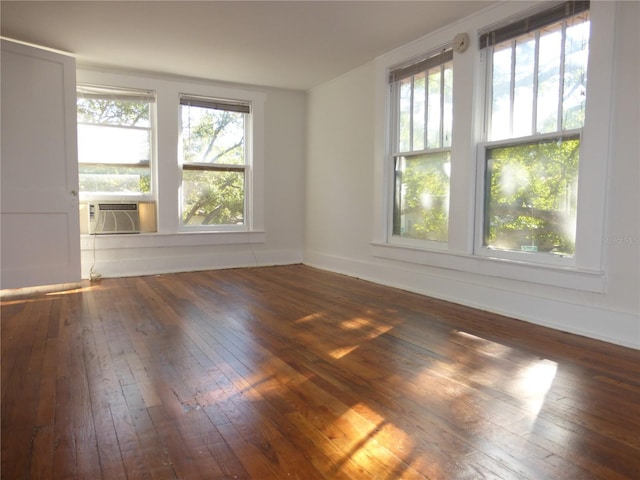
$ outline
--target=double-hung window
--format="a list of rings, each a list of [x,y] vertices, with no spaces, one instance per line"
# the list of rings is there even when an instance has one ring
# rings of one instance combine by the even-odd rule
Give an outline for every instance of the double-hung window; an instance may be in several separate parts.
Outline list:
[[[416,241],[447,242],[448,236],[449,187],[452,115],[453,54],[451,49],[446,49],[436,54],[390,71],[389,81],[391,92],[391,157],[394,172],[392,238]]]
[[[77,89],[77,120],[79,179],[80,193],[85,197],[139,197],[150,196],[152,192],[152,177],[151,173],[154,145],[154,116],[155,96],[153,92],[86,85],[80,85]]]
[[[250,176],[250,149],[247,141],[251,122],[251,106],[249,102],[181,95],[180,99],[181,163],[182,173],[181,196],[181,214],[182,224],[189,227],[200,226],[208,228],[247,228],[247,211]]]
[[[572,257],[575,253],[578,175],[582,129],[585,116],[586,80],[590,28],[589,2],[567,2],[481,34],[480,43],[487,64],[485,140],[480,149],[481,169],[484,173],[484,184],[480,186],[482,211],[479,215],[480,248],[498,256],[532,255],[542,258]]]

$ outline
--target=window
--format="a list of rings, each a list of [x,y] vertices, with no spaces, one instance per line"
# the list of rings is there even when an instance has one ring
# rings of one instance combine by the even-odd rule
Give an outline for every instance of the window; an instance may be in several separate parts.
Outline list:
[[[607,2],[564,2],[511,3],[507,1],[380,57],[375,62],[374,210],[372,254],[379,258],[494,278],[594,292],[604,292],[603,257],[607,205],[608,167],[612,147],[614,69],[617,7]],[[470,49],[453,53],[453,100],[451,136],[450,165],[447,242],[407,237],[402,228],[402,212],[394,194],[403,187],[395,167],[402,171],[401,157],[410,153],[416,156],[436,151],[400,152],[400,86],[390,86],[390,73],[414,64],[418,52],[437,52],[461,31],[470,33]],[[411,125],[407,113],[403,125]]]
[[[79,173],[79,181],[80,191],[83,196],[150,196],[152,191],[151,173],[153,153],[154,112],[155,96],[153,92],[147,91],[130,90],[84,85],[80,85],[77,90],[77,122]]]
[[[249,151],[246,140],[250,125],[250,103],[182,95],[180,99],[181,109],[181,127],[182,203],[181,214],[182,224],[186,226],[247,226],[247,195],[249,179]]]
[[[393,237],[440,242],[446,242],[448,237],[449,188],[452,119],[453,52],[449,49],[415,63],[391,71],[389,79],[392,103],[392,155],[394,174],[394,201],[392,229]]]
[[[483,34],[480,38],[480,46],[484,49],[488,70],[485,139],[481,154],[485,175],[481,246],[495,252],[519,252],[553,254],[560,257],[571,257],[575,254],[578,174],[582,129],[585,117],[586,81],[590,24],[588,2],[567,2]]]

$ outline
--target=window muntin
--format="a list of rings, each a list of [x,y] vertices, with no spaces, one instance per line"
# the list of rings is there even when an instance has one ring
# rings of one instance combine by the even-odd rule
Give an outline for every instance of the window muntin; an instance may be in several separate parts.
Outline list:
[[[482,246],[494,251],[515,251],[533,253],[551,253],[569,257],[575,254],[578,169],[581,130],[584,120],[589,33],[589,11],[584,10],[541,26],[537,30],[520,34],[491,45],[489,40],[486,51],[489,73],[489,97],[487,103],[487,142],[484,146],[485,178],[482,235]]]
[[[153,154],[153,136],[154,120],[153,109],[156,96],[151,92],[82,85],[77,89],[77,120],[79,179],[80,193],[86,196],[149,196],[152,192],[151,169]]]
[[[392,116],[395,120],[392,158],[394,177],[394,204],[392,224],[393,237],[440,242],[447,242],[448,226],[450,155],[453,109],[453,66],[451,49],[440,53],[425,60],[392,71],[390,77],[392,101]]]
[[[186,226],[242,226],[246,224],[246,205],[248,162],[246,135],[249,122],[250,109],[249,104],[206,98],[182,96],[180,100],[181,106],[181,144],[182,190],[181,215],[182,224]]]

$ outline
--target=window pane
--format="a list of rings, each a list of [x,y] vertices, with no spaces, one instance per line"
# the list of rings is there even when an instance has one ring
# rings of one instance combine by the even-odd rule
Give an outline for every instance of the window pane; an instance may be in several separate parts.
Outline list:
[[[411,112],[412,90],[412,78],[401,80],[400,87],[399,112],[398,125],[398,151],[403,152],[411,151]]]
[[[586,94],[586,78],[588,54],[589,28],[589,22],[583,22],[578,19],[572,24],[568,25],[566,32],[565,51],[565,61],[563,107],[563,129],[581,128],[584,123],[584,113]]]
[[[443,123],[443,143],[442,147],[450,147],[451,145],[453,120],[453,73],[452,64],[446,64],[444,71],[444,85],[443,90],[444,100]]]
[[[403,237],[436,241],[447,241],[448,228],[450,156],[449,151],[429,154],[396,158],[395,180],[394,235]]]
[[[151,131],[147,129],[138,129],[122,127],[78,124],[78,158],[80,163],[107,164],[126,164],[149,163],[151,159]]]
[[[245,117],[244,113],[195,106],[181,105],[181,111],[182,147],[183,163],[214,163],[232,165],[241,165],[245,163],[244,147]]]
[[[560,79],[561,45],[562,41],[561,25],[558,24],[554,26],[545,28],[540,34],[539,45],[538,95],[537,100],[537,112],[536,127],[537,133],[547,133],[559,130],[558,119],[558,114]]]
[[[419,63],[418,67],[412,66],[413,70],[418,72],[409,77],[394,81],[394,118],[397,140],[397,146],[395,153],[408,153],[450,147],[451,141],[453,102],[453,63],[450,55],[443,55],[430,63],[431,68]]]
[[[425,118],[426,100],[425,73],[414,75],[413,109],[413,143],[411,151],[424,150],[425,148]]]
[[[511,83],[512,61],[512,49],[510,44],[495,47],[493,58],[492,87],[491,124],[491,131],[490,140],[498,140],[510,137],[511,115]]]
[[[148,102],[138,101],[124,100],[85,98],[80,97],[77,101],[77,120],[81,123],[90,123],[104,125],[150,127],[150,106]]]
[[[77,101],[77,136],[79,171],[79,185],[81,193],[138,195],[151,193],[152,136],[150,106],[149,101],[111,98],[107,94],[106,98],[84,98],[80,95]]]
[[[81,192],[101,193],[110,194],[116,193],[123,194],[147,194],[151,192],[151,172],[148,166],[133,167],[129,166],[79,164],[79,186]]]
[[[531,35],[529,36],[521,37],[516,41],[515,56],[515,70],[513,104],[513,122],[512,137],[518,137],[532,135],[533,95],[533,91],[534,83],[533,78],[535,59],[535,37]]]
[[[561,141],[554,140],[514,146],[492,148],[487,151],[487,202],[485,214],[485,245],[492,248],[505,250],[547,252],[573,256],[575,248],[575,239],[579,142],[578,138]]]
[[[538,133],[550,133],[583,127],[586,92],[586,77],[588,58],[589,26],[589,12],[584,12],[560,22],[545,26],[537,30],[493,46],[491,80],[491,103],[488,141],[529,136]]]
[[[428,108],[427,131],[427,148],[442,148],[441,135],[441,109],[442,81],[441,68],[433,69],[428,72]]]
[[[240,225],[244,223],[244,207],[245,187],[244,172],[233,171],[199,170],[183,170],[182,187],[182,219],[184,225]]]

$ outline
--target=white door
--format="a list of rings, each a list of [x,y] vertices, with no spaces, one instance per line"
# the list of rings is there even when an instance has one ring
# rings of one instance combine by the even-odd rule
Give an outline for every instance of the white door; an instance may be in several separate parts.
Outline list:
[[[1,189],[0,218],[1,240],[0,289],[78,282],[80,278],[80,249],[76,123],[75,60],[70,56],[2,40],[1,73]]]

